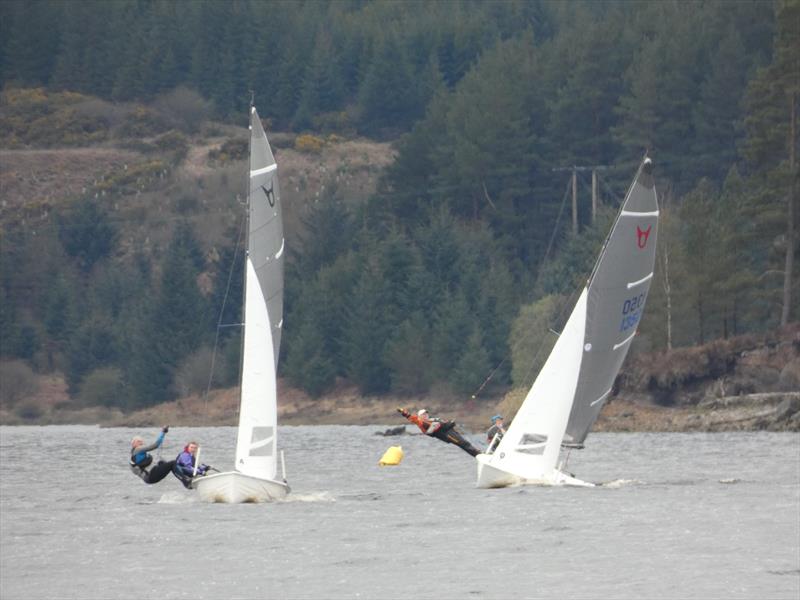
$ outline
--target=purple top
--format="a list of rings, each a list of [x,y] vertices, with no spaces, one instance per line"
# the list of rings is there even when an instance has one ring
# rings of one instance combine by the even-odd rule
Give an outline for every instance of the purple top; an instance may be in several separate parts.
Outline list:
[[[194,472],[195,457],[188,451],[185,450],[179,454],[176,461],[176,467],[183,475],[192,476]],[[207,465],[201,464],[197,470],[197,474],[204,475],[209,468]]]

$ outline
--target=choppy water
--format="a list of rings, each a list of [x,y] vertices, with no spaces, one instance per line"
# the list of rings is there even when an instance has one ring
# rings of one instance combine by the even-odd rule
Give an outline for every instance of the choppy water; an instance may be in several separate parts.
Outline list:
[[[51,598],[437,598],[792,598],[800,597],[800,437],[796,434],[592,434],[586,451],[574,452],[569,468],[582,478],[611,483],[597,489],[551,488],[475,489],[475,462],[457,448],[420,436],[384,438],[372,434],[383,427],[281,427],[292,494],[286,502],[264,505],[210,505],[200,503],[172,477],[148,487],[126,469],[128,441],[135,432],[154,438],[157,431],[77,427],[0,427],[0,595],[4,600]],[[169,433],[164,458],[171,458],[190,437],[202,442],[202,461],[226,468],[233,458],[233,428],[175,429]],[[388,446],[399,441],[407,454],[400,467],[377,467],[378,459]]]

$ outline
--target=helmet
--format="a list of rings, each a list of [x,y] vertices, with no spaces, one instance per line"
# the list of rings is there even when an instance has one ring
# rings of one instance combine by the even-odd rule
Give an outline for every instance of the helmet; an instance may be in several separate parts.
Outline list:
[[[421,416],[420,417],[426,414],[427,414],[427,410],[423,408],[424,409],[420,409],[417,413],[417,416]]]
[[[491,417],[491,422],[494,423],[498,420],[502,420],[503,418],[502,416],[498,414]]]

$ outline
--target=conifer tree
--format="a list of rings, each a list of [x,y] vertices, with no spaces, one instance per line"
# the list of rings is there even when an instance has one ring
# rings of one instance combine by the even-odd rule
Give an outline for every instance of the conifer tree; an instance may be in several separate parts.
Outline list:
[[[343,92],[341,82],[342,78],[338,63],[338,58],[330,34],[327,30],[323,29],[317,33],[313,53],[304,73],[302,87],[299,98],[299,104],[293,120],[294,128],[299,129],[308,128],[313,125],[313,117],[321,113],[330,112],[338,108]]]
[[[353,297],[346,317],[345,346],[348,358],[347,375],[357,384],[363,393],[379,393],[387,391],[391,382],[388,368],[383,360],[386,344],[390,333],[385,319],[386,291],[376,266],[366,264],[358,282],[353,291]]]
[[[766,243],[783,233],[783,263],[782,267],[783,281],[779,322],[783,326],[792,318],[793,294],[797,279],[795,259],[798,245],[798,157],[798,114],[800,103],[800,0],[784,0],[778,4],[776,18],[777,28],[774,40],[772,62],[764,68],[750,81],[747,92],[745,125],[747,133],[743,153],[748,162],[760,171],[763,211],[762,220]]]
[[[317,397],[331,386],[335,380],[336,372],[335,366],[327,355],[323,337],[317,323],[313,321],[305,321],[300,327],[299,331],[294,335],[291,347],[288,352],[285,369],[286,376],[293,385],[306,391],[313,397]]]
[[[408,394],[417,394],[426,392],[435,378],[431,368],[431,356],[428,337],[429,323],[422,313],[416,312],[398,326],[392,335],[386,347],[385,360],[391,374],[391,387],[393,391]]]
[[[67,254],[77,259],[80,269],[85,273],[90,271],[96,262],[106,257],[113,251],[117,236],[116,228],[109,219],[107,212],[100,208],[96,201],[84,200],[77,205],[72,212],[67,214],[59,219],[59,236]]]
[[[465,395],[475,392],[489,374],[491,367],[489,361],[489,356],[482,343],[482,338],[479,330],[475,327],[467,339],[466,344],[449,379],[455,391]]]

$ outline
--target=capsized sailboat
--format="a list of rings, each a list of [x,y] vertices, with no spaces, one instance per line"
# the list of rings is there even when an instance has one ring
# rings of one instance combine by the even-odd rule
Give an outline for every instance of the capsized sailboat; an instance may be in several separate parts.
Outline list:
[[[286,496],[290,490],[285,479],[285,470],[281,453],[282,478],[277,480],[277,386],[276,373],[281,337],[283,304],[284,238],[276,163],[256,109],[250,106],[250,154],[248,200],[247,205],[248,227],[244,289],[242,362],[240,377],[240,409],[234,470],[194,479],[193,486],[205,501],[233,503],[272,501]]]
[[[551,353],[502,439],[492,453],[478,455],[478,487],[487,488],[524,484],[592,486],[562,471],[559,464],[562,448],[580,447],[612,391],[613,384],[630,346],[641,318],[653,275],[659,211],[650,158],[644,158],[587,283]]]

